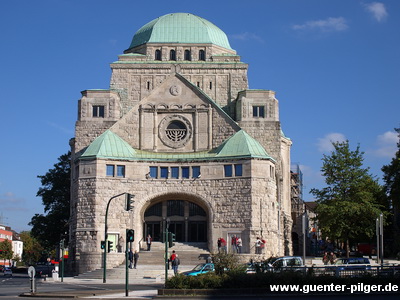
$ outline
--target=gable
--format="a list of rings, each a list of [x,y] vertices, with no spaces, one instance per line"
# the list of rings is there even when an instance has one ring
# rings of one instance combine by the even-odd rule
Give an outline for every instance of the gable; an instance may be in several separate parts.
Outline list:
[[[189,152],[208,151],[239,130],[240,128],[217,104],[197,87],[178,74],[172,74],[146,97],[139,102],[120,120],[110,128],[130,144],[134,149],[159,152]]]

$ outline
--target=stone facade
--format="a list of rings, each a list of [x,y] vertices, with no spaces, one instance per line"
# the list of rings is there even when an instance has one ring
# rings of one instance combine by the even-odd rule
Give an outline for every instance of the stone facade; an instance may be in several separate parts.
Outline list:
[[[102,267],[102,252],[100,245],[105,235],[105,213],[107,204],[113,196],[123,193],[134,194],[133,210],[125,211],[125,198],[121,196],[112,200],[109,207],[107,238],[114,241],[113,253],[108,256],[108,266],[116,266],[124,261],[125,231],[129,227],[135,230],[135,241],[131,246],[139,251],[145,236],[150,233],[157,237],[168,219],[181,242],[205,242],[210,251],[216,251],[216,240],[223,236],[227,241],[234,235],[242,236],[244,253],[253,253],[256,236],[267,240],[264,256],[291,254],[290,156],[291,141],[283,135],[280,124],[278,102],[272,90],[248,90],[247,67],[234,50],[207,43],[160,43],[140,44],[127,50],[111,66],[112,73],[109,90],[86,90],[79,101],[75,137],[71,142],[72,154],[72,171],[70,237],[70,263],[76,274]],[[190,60],[184,60],[187,53],[191,53]]]

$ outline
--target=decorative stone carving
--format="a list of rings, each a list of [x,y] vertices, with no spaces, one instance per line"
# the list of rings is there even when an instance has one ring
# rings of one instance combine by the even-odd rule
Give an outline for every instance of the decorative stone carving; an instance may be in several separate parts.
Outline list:
[[[177,85],[173,85],[170,87],[170,91],[171,95],[176,96],[180,95],[182,91],[182,90],[181,86]]]

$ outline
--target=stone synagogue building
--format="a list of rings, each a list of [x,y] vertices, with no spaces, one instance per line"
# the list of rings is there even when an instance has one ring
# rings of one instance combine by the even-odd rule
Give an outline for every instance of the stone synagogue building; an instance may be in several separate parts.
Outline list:
[[[108,240],[113,241],[113,253],[108,254],[109,266],[116,266],[124,261],[126,228],[135,229],[135,241],[132,246],[136,250],[143,246],[144,237],[150,234],[154,241],[160,241],[165,224],[165,220],[169,220],[169,230],[175,233],[177,242],[186,243],[203,243],[211,252],[216,251],[218,237],[229,241],[234,234],[243,238],[243,253],[253,253],[257,236],[267,241],[265,256],[291,254],[290,150],[292,141],[283,134],[279,117],[279,107],[274,91],[248,88],[247,65],[231,47],[225,33],[209,21],[188,13],[173,13],[158,18],[141,27],[134,35],[130,47],[111,64],[112,75],[109,89],[84,90],[78,104],[78,119],[76,123],[75,136],[71,141],[72,155],[72,188],[69,251],[71,267],[78,273],[100,268],[102,264],[101,242],[104,238],[106,206],[110,198],[122,193],[135,194],[132,210],[126,212],[124,195],[112,200],[108,214]]]

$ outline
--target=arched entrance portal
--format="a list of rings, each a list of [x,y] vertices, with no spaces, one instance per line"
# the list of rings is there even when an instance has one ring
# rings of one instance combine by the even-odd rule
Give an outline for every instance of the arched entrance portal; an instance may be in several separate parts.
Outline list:
[[[149,206],[144,213],[144,237],[150,234],[154,241],[162,241],[163,237],[162,233],[164,230],[165,220],[169,219],[169,231],[175,233],[176,241],[181,242],[207,242],[207,215],[204,209],[198,205],[196,203],[184,200],[165,200],[163,201],[157,202]]]

